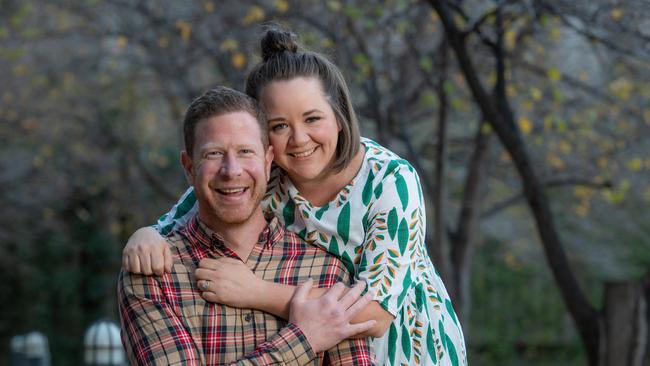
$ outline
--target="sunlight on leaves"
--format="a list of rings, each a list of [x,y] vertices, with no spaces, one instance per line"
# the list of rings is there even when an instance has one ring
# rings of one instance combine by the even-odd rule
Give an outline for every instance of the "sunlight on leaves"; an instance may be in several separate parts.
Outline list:
[[[179,30],[181,39],[185,42],[187,42],[191,36],[192,26],[188,21],[182,20],[180,19],[176,21],[175,25],[178,30]]]
[[[533,123],[526,117],[521,117],[518,122],[519,127],[524,135],[526,135],[530,134],[533,128]]]
[[[289,10],[290,6],[287,0],[277,0],[274,2],[274,6],[278,12],[283,13],[287,12]]]
[[[264,9],[259,6],[251,6],[243,20],[243,24],[246,25],[250,25],[261,21],[264,20],[266,15]]]
[[[243,69],[246,65],[246,57],[243,53],[237,52],[232,55],[231,60],[232,63],[235,68],[239,69]]]
[[[211,13],[215,11],[215,7],[214,3],[210,1],[206,1],[205,3],[204,1],[204,10],[209,13]]]

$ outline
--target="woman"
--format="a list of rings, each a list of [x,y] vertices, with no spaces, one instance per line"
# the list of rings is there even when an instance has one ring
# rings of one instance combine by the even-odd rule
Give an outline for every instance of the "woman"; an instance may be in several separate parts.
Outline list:
[[[261,103],[267,115],[270,142],[274,150],[276,167],[272,173],[264,203],[264,208],[278,216],[287,228],[297,233],[307,241],[321,247],[340,258],[357,280],[366,281],[375,298],[357,320],[376,319],[379,323],[371,334],[378,364],[463,365],[467,363],[463,334],[444,286],[426,253],[424,241],[425,235],[424,206],[418,175],[409,163],[371,140],[359,137],[358,126],[345,81],[337,67],[317,53],[299,52],[290,33],[269,29],[262,40],[262,61],[252,70],[247,79],[246,92]],[[205,294],[205,299],[235,306],[257,308],[286,318],[293,287],[276,284],[261,284],[252,277],[247,267],[229,262],[221,266],[213,263],[197,271],[197,279],[210,279],[214,283],[230,282],[242,290],[235,293]],[[193,193],[188,190],[171,212],[160,218],[154,237],[151,229],[140,229],[127,243],[123,259],[126,270],[150,274],[153,267],[161,268],[166,245],[160,237],[186,221],[196,210]]]

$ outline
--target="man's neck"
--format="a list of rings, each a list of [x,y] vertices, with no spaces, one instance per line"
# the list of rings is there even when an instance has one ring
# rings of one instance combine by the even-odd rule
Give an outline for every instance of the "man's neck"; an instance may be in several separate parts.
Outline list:
[[[248,220],[242,223],[232,224],[227,224],[199,212],[199,219],[224,240],[224,245],[236,253],[242,261],[246,262],[253,248],[257,243],[260,235],[267,225],[267,222],[260,207]]]

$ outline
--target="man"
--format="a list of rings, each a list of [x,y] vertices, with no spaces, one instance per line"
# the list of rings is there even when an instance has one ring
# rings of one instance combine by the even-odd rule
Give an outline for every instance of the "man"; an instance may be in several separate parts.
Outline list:
[[[255,101],[243,94],[227,88],[219,88],[209,91],[192,103],[185,116],[184,125],[185,150],[180,157],[188,181],[194,188],[199,207],[198,214],[186,226],[172,233],[168,238],[174,258],[172,273],[159,277],[136,275],[121,271],[118,287],[123,342],[132,365],[207,365],[228,363],[249,364],[321,364],[326,359],[332,364],[370,364],[371,359],[368,342],[364,339],[343,340],[373,327],[373,321],[356,324],[348,323],[371,299],[369,295],[359,298],[363,285],[356,286],[346,293],[338,281],[349,282],[349,275],[338,259],[304,242],[295,234],[285,231],[276,218],[268,220],[264,217],[260,203],[266,190],[273,154],[268,142],[265,121]],[[301,283],[292,301],[289,322],[256,310],[236,308],[204,301],[196,285],[195,270],[202,259],[221,257],[243,261],[257,275],[264,279],[294,285]],[[332,287],[325,295],[315,300],[306,298],[312,284],[309,275],[322,279],[318,287]],[[209,288],[209,282],[201,280],[198,285],[205,289]]]

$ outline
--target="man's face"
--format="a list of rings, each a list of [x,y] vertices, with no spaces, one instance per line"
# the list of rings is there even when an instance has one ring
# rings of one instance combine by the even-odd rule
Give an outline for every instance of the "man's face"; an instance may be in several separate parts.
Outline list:
[[[260,203],[265,193],[269,176],[273,154],[271,149],[265,150],[261,142],[259,125],[255,117],[246,112],[234,112],[208,118],[198,122],[195,131],[195,146],[191,156],[184,151],[181,158],[189,184],[193,185],[199,206],[199,215],[204,222],[221,228],[231,225],[245,223],[260,207]]]

